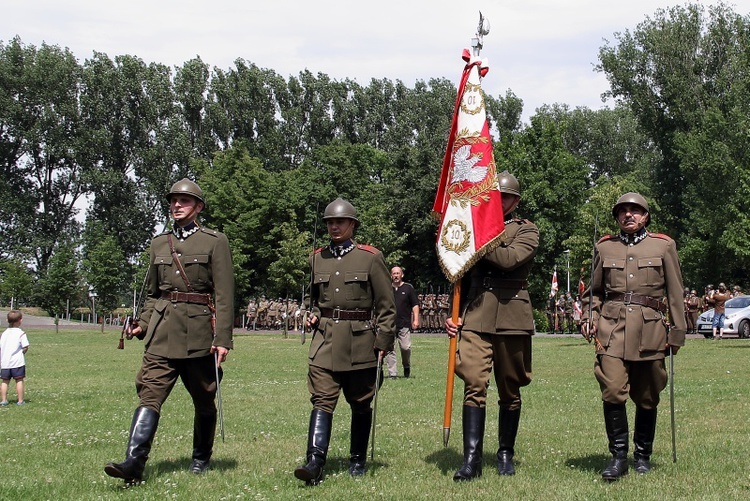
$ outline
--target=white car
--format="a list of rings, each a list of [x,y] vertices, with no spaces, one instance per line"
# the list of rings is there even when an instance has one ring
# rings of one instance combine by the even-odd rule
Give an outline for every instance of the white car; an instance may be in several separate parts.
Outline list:
[[[725,306],[724,335],[736,335],[740,338],[750,338],[750,296],[739,296],[726,301]],[[712,322],[714,314],[714,309],[710,309],[700,315],[697,321],[697,332],[708,338],[712,337]]]

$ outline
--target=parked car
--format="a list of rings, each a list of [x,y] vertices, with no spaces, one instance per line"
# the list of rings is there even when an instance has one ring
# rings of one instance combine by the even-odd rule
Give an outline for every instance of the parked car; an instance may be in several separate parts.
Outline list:
[[[740,338],[750,338],[750,296],[739,296],[726,301],[725,306],[724,335],[736,335]],[[697,321],[697,330],[699,334],[703,334],[707,338],[712,338],[712,324],[714,313],[714,309],[710,309],[700,315]]]

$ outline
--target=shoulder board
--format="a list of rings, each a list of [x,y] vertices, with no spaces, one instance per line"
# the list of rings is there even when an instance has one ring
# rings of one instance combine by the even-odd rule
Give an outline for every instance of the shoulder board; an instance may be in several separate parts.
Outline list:
[[[322,252],[325,248],[325,245],[324,247],[320,247],[314,250],[313,253],[314,254],[318,254]]]
[[[213,236],[218,237],[219,233],[217,230],[205,228],[206,227],[201,226],[199,229],[200,232]]]
[[[667,241],[671,241],[673,240],[672,238],[665,234],[659,233],[654,233],[648,232],[648,236],[656,238],[659,238]]]
[[[597,243],[597,244],[601,243],[605,241],[619,239],[619,236],[610,234],[611,235],[606,235],[601,238]]]
[[[376,248],[372,246],[365,244],[357,244],[357,248],[371,253],[374,254],[380,253],[380,251]]]
[[[531,220],[519,218],[513,218],[513,220],[512,221],[519,224],[529,224]]]

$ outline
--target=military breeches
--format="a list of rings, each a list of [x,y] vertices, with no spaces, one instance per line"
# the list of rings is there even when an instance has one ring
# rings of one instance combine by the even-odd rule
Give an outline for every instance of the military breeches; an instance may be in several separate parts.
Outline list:
[[[498,403],[502,409],[516,410],[521,408],[521,387],[526,386],[531,382],[531,336],[523,335],[498,335],[480,334],[470,331],[462,330],[456,362],[456,374],[465,382],[464,397],[464,406],[485,407],[491,371],[495,370],[495,381],[498,388],[499,398]]]
[[[647,361],[633,362],[599,354],[596,358],[595,367],[595,375],[601,389],[603,402],[614,404],[622,404],[626,402],[629,396],[637,406],[646,409],[656,409],[660,400],[660,393],[667,385],[667,373],[664,359]]]
[[[308,373],[308,388],[311,394],[310,400],[314,409],[320,410],[330,413],[334,412],[341,390],[354,413],[361,413],[369,409],[375,394],[377,367],[357,370],[336,372],[310,365]]]
[[[206,415],[216,414],[216,407],[214,401],[217,387],[214,355],[197,358],[179,359],[171,359],[145,353],[141,369],[136,378],[136,387],[141,406],[150,408],[160,413],[161,406],[167,399],[179,376],[190,395],[197,414]]]

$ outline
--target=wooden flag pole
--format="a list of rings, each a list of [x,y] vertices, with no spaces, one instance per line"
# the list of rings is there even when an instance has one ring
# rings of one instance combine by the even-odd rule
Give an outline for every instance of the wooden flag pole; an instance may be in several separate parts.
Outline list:
[[[443,424],[443,442],[445,448],[448,445],[450,434],[454,384],[457,343],[457,335],[450,338],[446,388],[446,393]],[[459,313],[460,309],[461,283],[460,279],[453,285],[453,296],[451,318],[454,324],[458,324]]]

